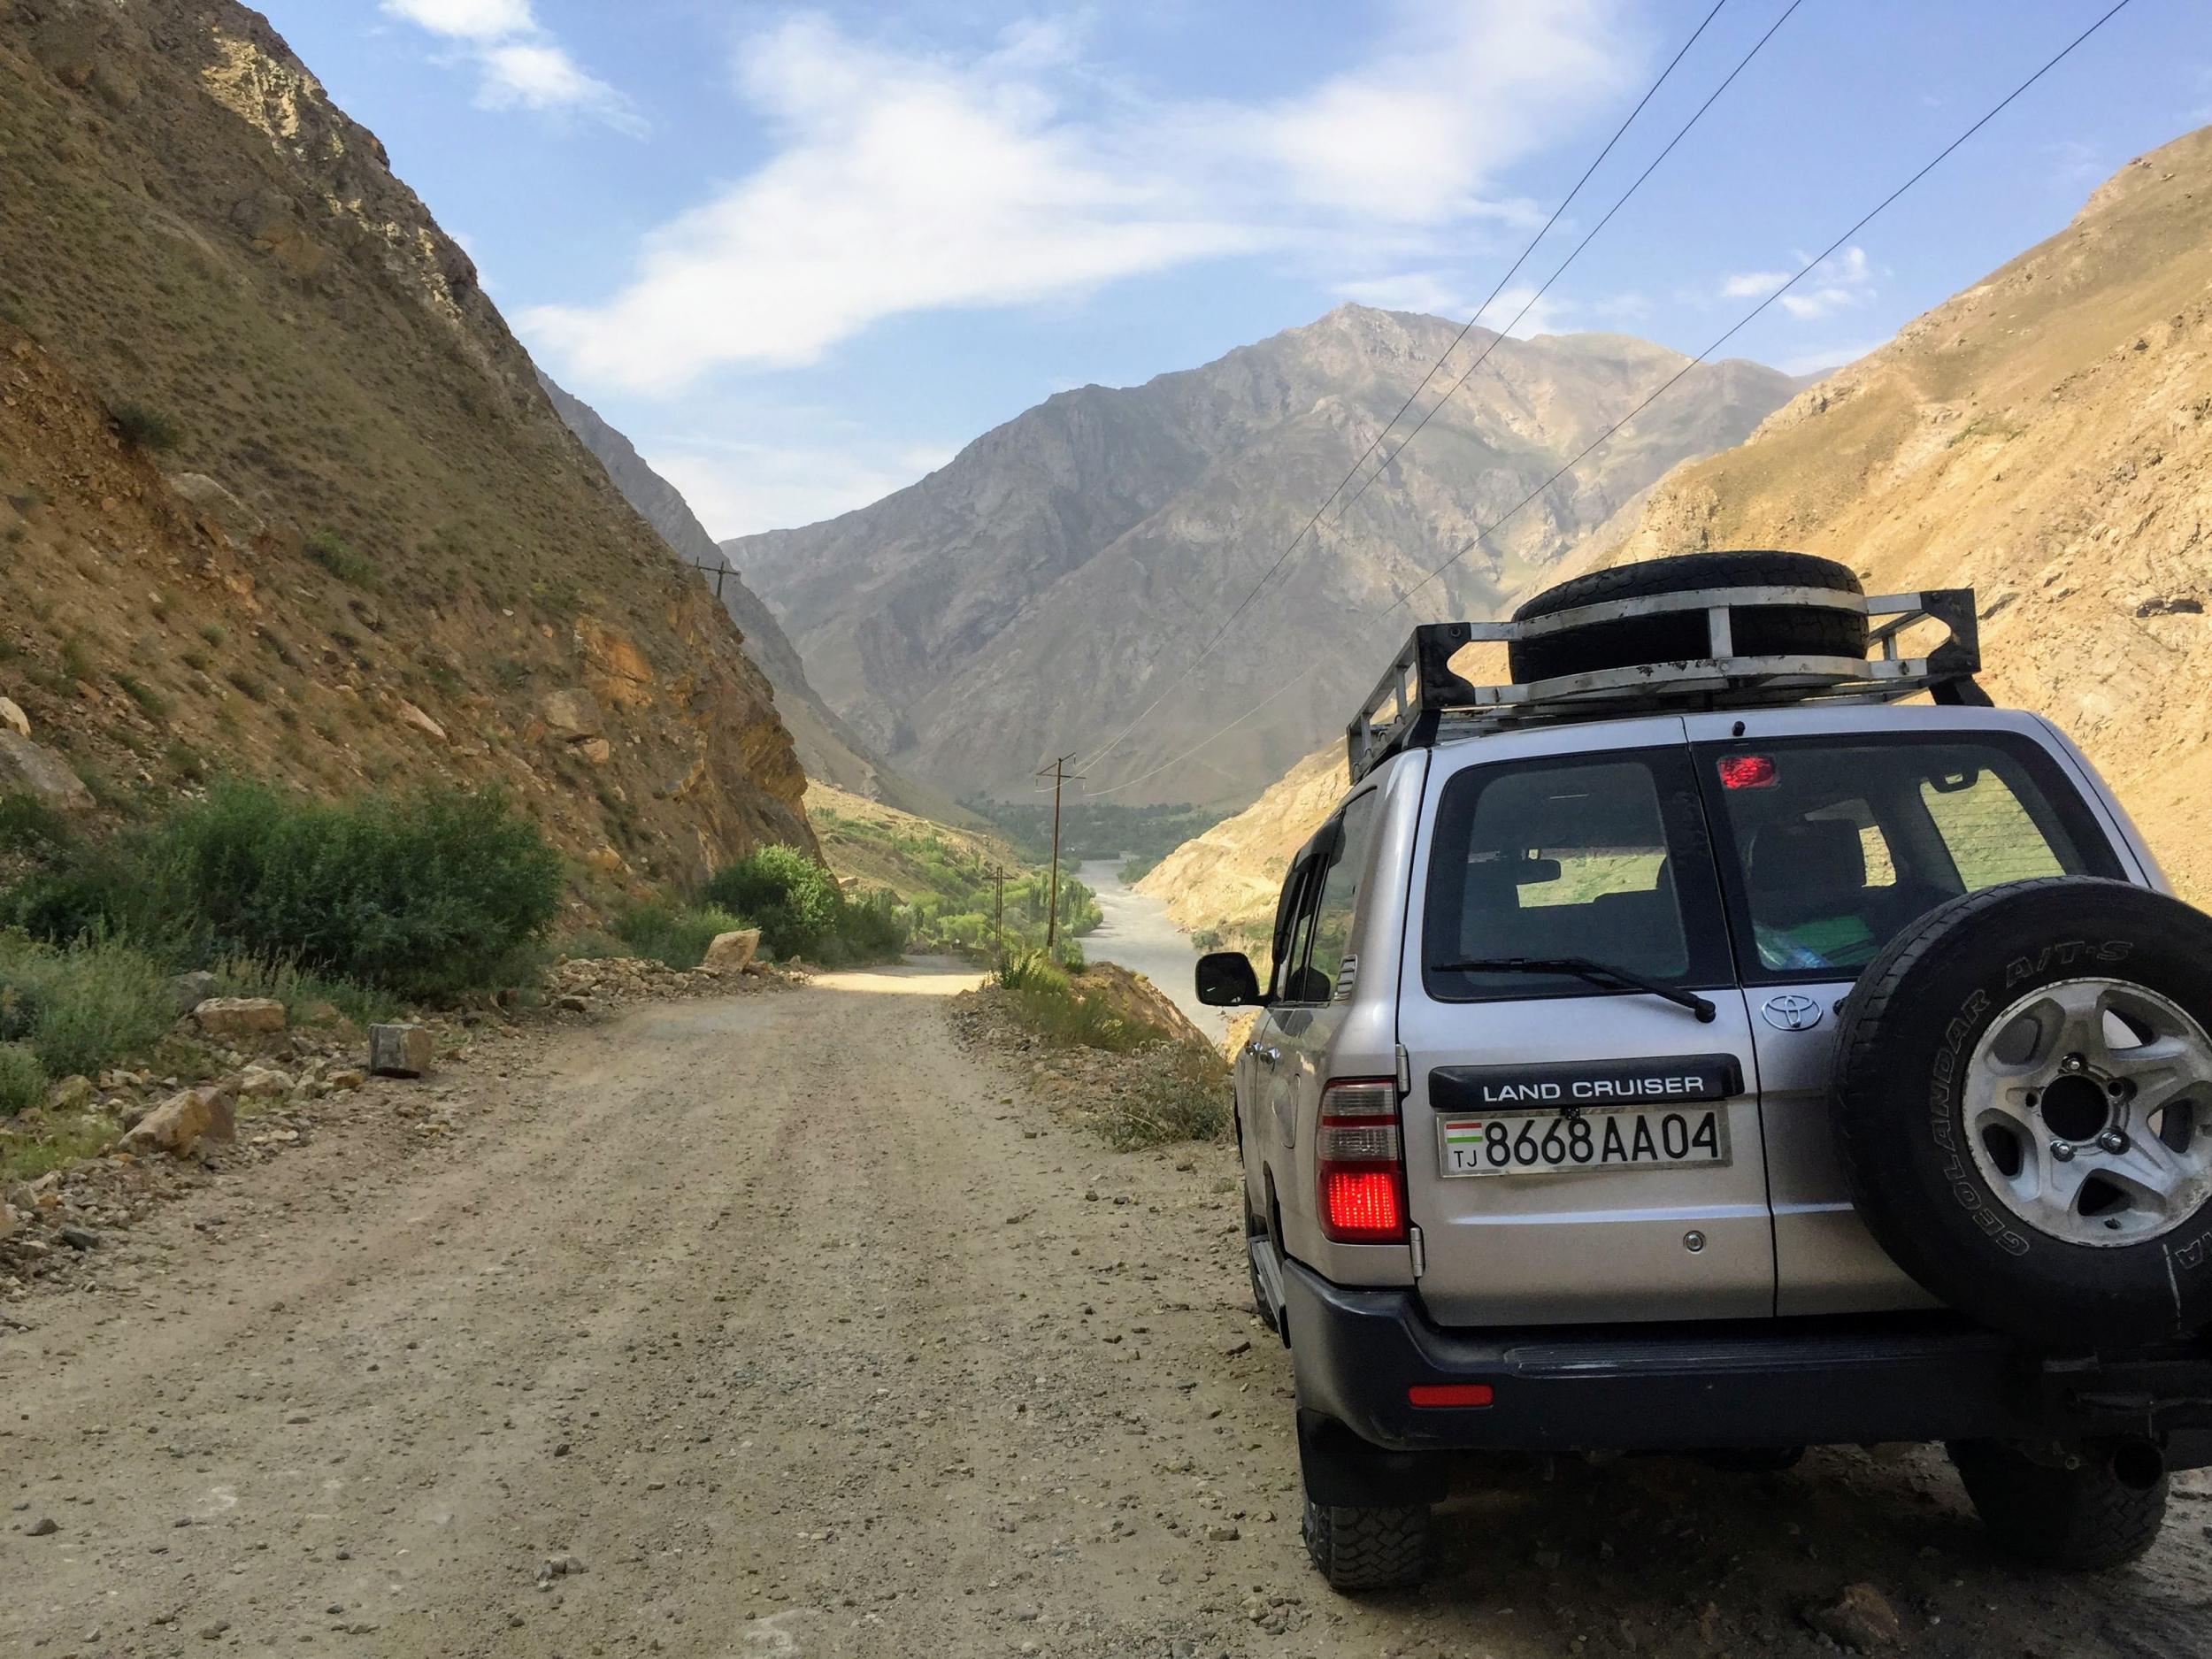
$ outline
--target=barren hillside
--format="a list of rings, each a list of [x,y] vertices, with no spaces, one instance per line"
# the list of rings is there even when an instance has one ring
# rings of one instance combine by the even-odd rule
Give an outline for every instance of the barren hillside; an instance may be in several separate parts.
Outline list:
[[[1893,342],[1796,396],[1739,448],[1668,472],[1624,528],[1543,580],[1604,564],[1731,546],[1798,548],[1850,562],[1874,592],[1970,583],[1980,591],[1986,686],[2000,701],[2046,711],[2082,742],[2118,788],[2185,895],[2212,902],[2212,852],[2199,832],[2212,780],[2212,128],[2135,160],[2094,193],[2071,226],[1903,329]],[[1341,793],[1341,750],[1330,746],[1302,762],[1247,811],[1179,849],[1140,883],[1191,927],[1248,922],[1266,915],[1286,859]]]
[[[1448,347],[1458,328],[1442,319],[1348,305],[1210,363],[1128,388],[1087,387],[1061,394],[978,439],[940,471],[875,504],[826,523],[725,543],[756,589],[779,608],[823,697],[902,769],[955,795],[1026,793],[1031,772],[1055,748],[1083,750],[1130,724],[1181,669]],[[1478,526],[1527,495],[1619,412],[1681,367],[1678,354],[1627,335],[1578,334],[1504,341],[1359,505],[1317,528],[1288,580],[1276,583],[1117,752],[1119,776],[1173,760],[1227,707],[1248,706],[1281,685],[1286,661],[1314,670],[1253,718],[1242,740],[1164,767],[1123,799],[1227,805],[1244,802],[1344,718],[1340,707],[1371,680],[1372,614]],[[1735,360],[1697,370],[1623,439],[1559,482],[1449,580],[1460,602],[1484,607],[1550,565],[1679,459],[1738,442],[1795,387],[1777,371]],[[1475,330],[1447,373],[1466,371],[1494,337]]]
[[[330,794],[430,779],[507,783],[569,851],[613,872],[686,876],[766,839],[811,845],[800,803],[804,781],[764,680],[699,577],[682,572],[557,419],[464,253],[260,17],[229,0],[0,0],[0,688],[111,808],[229,769]]]

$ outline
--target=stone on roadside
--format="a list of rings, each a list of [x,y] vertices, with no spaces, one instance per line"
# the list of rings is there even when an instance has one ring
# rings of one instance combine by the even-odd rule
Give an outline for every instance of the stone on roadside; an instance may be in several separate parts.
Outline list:
[[[250,1098],[272,1098],[289,1094],[296,1086],[294,1077],[280,1070],[258,1064],[247,1066],[237,1081],[236,1091],[240,1095]]]
[[[350,1066],[335,1069],[325,1074],[322,1081],[333,1090],[357,1090],[365,1084],[367,1074],[362,1068]]]
[[[0,1240],[4,1240],[14,1233],[21,1224],[20,1218],[11,1203],[0,1199]]]
[[[700,965],[702,969],[719,974],[741,972],[752,963],[759,946],[762,933],[757,927],[718,933],[709,945]]]
[[[434,1068],[435,1041],[429,1029],[416,1024],[373,1025],[369,1029],[369,1072],[378,1076],[416,1078]]]
[[[224,1039],[234,1039],[281,1032],[288,1025],[284,1003],[273,998],[215,997],[204,1000],[194,1007],[191,1016],[205,1034]]]
[[[94,1086],[89,1079],[81,1074],[73,1074],[63,1079],[52,1087],[49,1098],[50,1105],[58,1110],[80,1113],[91,1105],[94,1094]]]
[[[173,1006],[180,1017],[188,1015],[203,1002],[213,997],[219,987],[217,977],[211,972],[202,970],[175,975],[167,985]]]
[[[1898,1642],[1903,1631],[1900,1617],[1881,1592],[1870,1584],[1861,1582],[1847,1586],[1837,1602],[1809,1608],[1803,1614],[1804,1622],[1816,1632],[1829,1638],[1839,1647],[1863,1653]]]
[[[235,1115],[229,1093],[219,1086],[182,1089],[151,1110],[125,1133],[119,1143],[127,1151],[161,1150],[179,1157],[187,1156],[202,1140],[235,1141]]]

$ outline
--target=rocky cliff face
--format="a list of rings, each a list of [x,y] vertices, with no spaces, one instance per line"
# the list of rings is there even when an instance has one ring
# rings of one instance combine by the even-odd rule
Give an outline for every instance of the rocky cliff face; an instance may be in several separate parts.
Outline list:
[[[960,822],[968,816],[949,798],[901,776],[819,698],[808,680],[801,658],[774,616],[727,560],[678,489],[641,457],[629,439],[584,403],[539,371],[539,381],[557,414],[605,469],[611,482],[685,565],[727,574],[703,577],[741,630],[749,655],[762,669],[777,694],[779,712],[791,732],[798,758],[808,776],[846,792],[946,822]]]
[[[1066,392],[978,440],[937,473],[873,506],[824,524],[726,544],[762,594],[780,609],[824,697],[903,768],[954,791],[1020,789],[1048,749],[1083,749],[1120,730],[1182,667],[1414,388],[1457,330],[1442,319],[1346,306],[1315,323],[1138,388]],[[1122,799],[1244,801],[1340,723],[1406,618],[1378,619],[1398,593],[1552,472],[1684,361],[1664,349],[1617,335],[1505,340],[1358,506],[1317,535],[1225,640],[1116,755],[1114,773],[1125,777],[1176,755],[1234,710],[1295,680],[1238,738],[1167,769]],[[1740,441],[1794,385],[1755,364],[1727,363],[1695,372],[1632,431],[1575,472],[1456,570],[1447,590],[1454,603],[1481,610],[1541,570],[1678,460]],[[1476,334],[1454,362],[1463,369],[1489,336]]]
[[[2085,745],[2145,830],[2180,890],[2200,904],[2212,901],[2212,855],[2200,831],[2212,787],[2212,128],[2133,161],[2095,193],[2069,227],[1909,326],[1893,342],[1793,398],[1738,449],[1677,468],[1614,528],[1554,573],[1719,547],[1798,547],[1850,563],[1873,592],[1970,584],[1979,589],[1985,685],[2000,703],[2045,711]],[[1343,793],[1341,749],[1313,754],[1243,814],[1181,848],[1139,885],[1167,901],[1184,925],[1222,926],[1264,918],[1288,858]]]
[[[698,577],[682,572],[557,419],[467,258],[262,19],[230,0],[0,0],[0,688],[109,804],[230,770],[330,793],[431,779],[506,782],[571,851],[611,872],[685,876],[766,840],[812,846],[801,806],[804,780],[764,680]]]

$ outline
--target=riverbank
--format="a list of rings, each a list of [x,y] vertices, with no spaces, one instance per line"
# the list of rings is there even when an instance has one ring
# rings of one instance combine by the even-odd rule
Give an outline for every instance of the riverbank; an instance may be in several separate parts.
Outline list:
[[[1126,885],[1121,879],[1121,860],[1086,860],[1077,870],[1078,878],[1094,891],[1103,918],[1100,926],[1079,941],[1087,957],[1113,963],[1145,975],[1206,1035],[1217,1042],[1226,1036],[1229,1025],[1228,1010],[1206,1007],[1195,996],[1194,970],[1199,953],[1187,935],[1168,918],[1164,903]]]

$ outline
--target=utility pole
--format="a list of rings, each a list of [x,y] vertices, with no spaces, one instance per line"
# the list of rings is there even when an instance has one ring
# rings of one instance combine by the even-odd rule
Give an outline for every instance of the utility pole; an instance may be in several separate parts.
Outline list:
[[[1056,942],[1057,903],[1057,882],[1061,841],[1062,792],[1064,782],[1080,780],[1081,774],[1066,774],[1064,766],[1075,757],[1071,754],[1055,758],[1047,768],[1041,768],[1034,775],[1042,779],[1048,770],[1053,779],[1054,800],[1053,837],[1048,911],[1047,952],[1051,953]]]
[[[1003,890],[1008,873],[1002,865],[994,863],[985,871],[986,878],[995,884],[994,933],[995,959],[1002,964],[1005,959],[1002,921],[1003,910]]]

